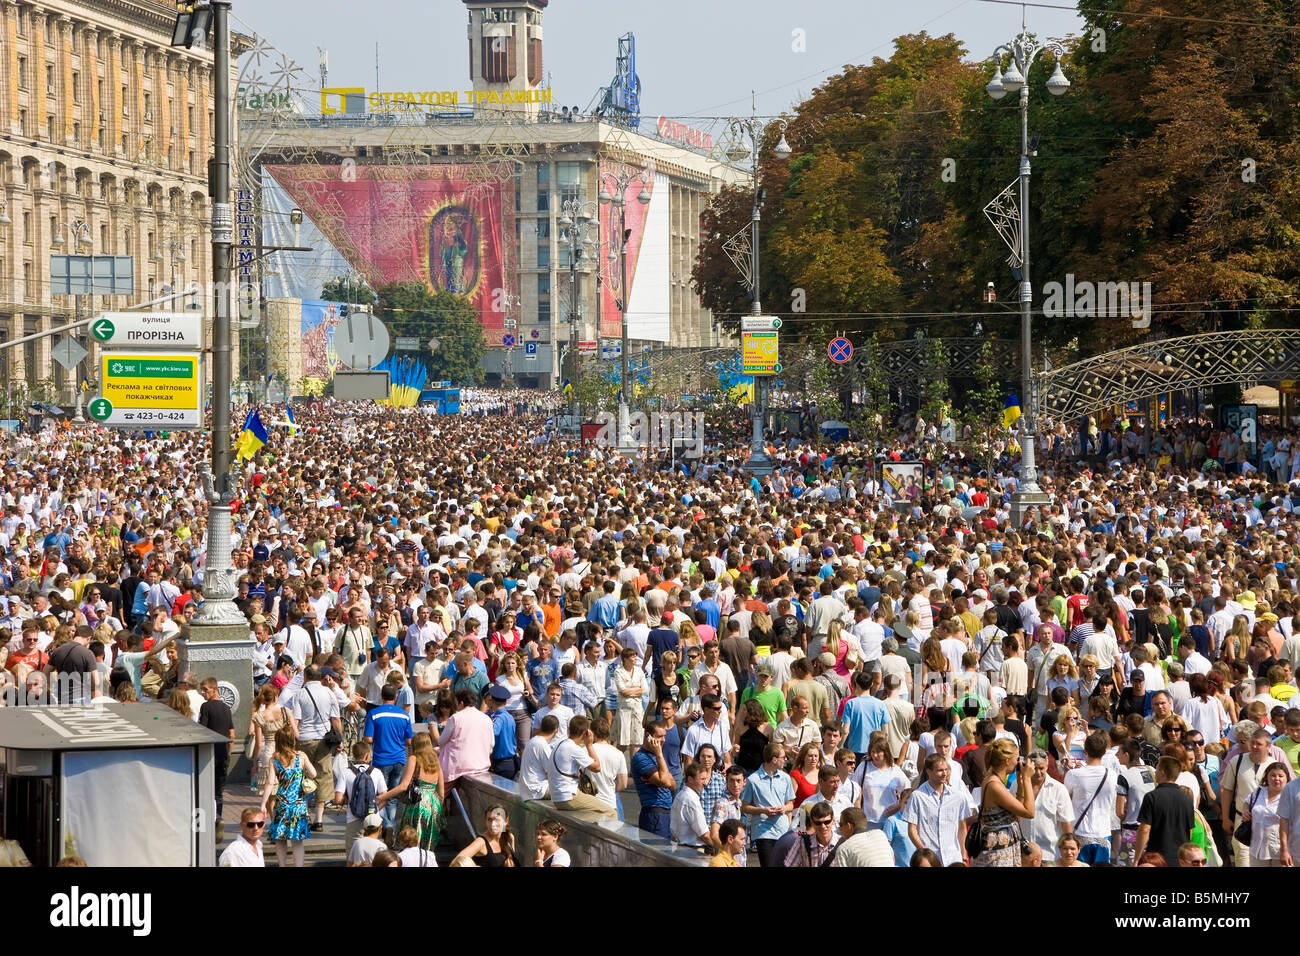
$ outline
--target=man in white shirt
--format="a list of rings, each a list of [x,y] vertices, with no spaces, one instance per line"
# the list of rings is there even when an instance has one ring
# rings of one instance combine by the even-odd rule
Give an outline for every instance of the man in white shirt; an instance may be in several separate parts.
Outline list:
[[[275,635],[274,643],[285,643],[284,652],[293,658],[295,669],[300,670],[304,668],[313,656],[313,648],[310,636],[298,623],[291,623]]]
[[[245,807],[241,814],[239,835],[222,853],[219,859],[219,867],[241,867],[264,868],[265,864],[261,839],[266,823],[266,813],[259,807]]]
[[[702,788],[699,765],[693,762],[684,768],[684,785],[676,795],[671,808],[670,828],[673,840],[683,846],[701,848],[713,846],[709,824],[706,820],[699,794]]]
[[[558,742],[551,754],[551,763],[547,770],[551,801],[557,810],[574,811],[585,810],[609,817],[617,817],[615,808],[594,796],[581,792],[579,786],[582,773],[599,774],[601,770],[600,760],[594,748],[595,742],[588,718],[579,715],[572,718],[568,727],[569,737]]]
[[[426,646],[431,640],[440,644],[446,640],[446,633],[438,624],[431,620],[431,609],[426,605],[420,605],[416,611],[416,619],[407,629],[404,640],[407,660],[411,662],[412,674],[426,652]]]
[[[723,755],[722,770],[730,765],[730,753],[731,749],[730,726],[720,697],[715,694],[705,694],[700,698],[701,716],[687,731],[680,748],[680,754],[682,762],[693,761],[701,746],[705,743],[713,745],[717,753]],[[816,729],[811,739],[819,739]]]
[[[569,725],[575,713],[572,709],[561,703],[563,692],[561,686],[557,683],[552,683],[547,689],[545,705],[539,708],[533,716],[534,722],[539,722],[547,716],[554,716],[558,722],[558,731],[557,742],[569,738]]]
[[[549,792],[548,773],[552,750],[557,738],[559,723],[557,718],[551,715],[536,721],[534,735],[525,746],[516,783],[516,792],[521,798],[537,800],[544,799]]]
[[[1131,737],[1122,742],[1117,749],[1117,757],[1122,769],[1117,783],[1116,814],[1120,823],[1118,846],[1115,851],[1119,866],[1135,866],[1134,852],[1139,824],[1138,818],[1143,798],[1157,786],[1152,769],[1141,761],[1141,742]]]
[[[345,833],[345,850],[349,850],[362,833],[362,825],[365,814],[360,817],[354,815],[350,805],[355,787],[362,774],[368,774],[376,797],[388,789],[383,771],[372,765],[373,748],[371,744],[364,741],[357,741],[352,748],[352,761],[348,760],[342,751],[334,755],[333,762],[334,794],[333,799],[336,804],[346,808]],[[377,807],[368,807],[369,812],[377,812]]]
[[[1046,753],[1036,750],[1030,755],[1028,764],[1020,772],[1031,772],[1030,782],[1034,789],[1035,814],[1032,820],[1024,819],[1019,820],[1022,838],[1041,847],[1043,862],[1048,863],[1056,861],[1057,842],[1061,835],[1071,832],[1075,817],[1071,797],[1064,784],[1047,775],[1048,759]]]
[[[1090,864],[1110,862],[1111,818],[1115,806],[1118,781],[1117,773],[1102,764],[1109,745],[1109,738],[1104,732],[1096,731],[1088,735],[1084,742],[1086,765],[1068,771],[1063,782],[1070,795],[1075,816],[1073,831],[1081,842],[1080,861]]]
[[[813,807],[822,802],[829,804],[834,812],[834,821],[833,832],[836,839],[841,837],[840,822],[842,813],[853,805],[848,795],[848,788],[842,786],[836,767],[831,763],[824,763],[818,772],[818,788],[796,808],[793,820],[794,829],[810,833],[812,829],[809,814]]]

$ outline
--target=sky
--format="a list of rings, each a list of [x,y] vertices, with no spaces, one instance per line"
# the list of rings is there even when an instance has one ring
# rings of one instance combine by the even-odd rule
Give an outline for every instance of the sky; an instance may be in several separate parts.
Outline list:
[[[599,90],[613,79],[618,36],[635,33],[643,119],[663,115],[707,130],[713,118],[749,114],[754,103],[760,116],[772,116],[791,109],[843,66],[891,56],[894,37],[911,33],[956,34],[972,60],[982,60],[1020,31],[1023,12],[1029,29],[1040,36],[1063,37],[1082,29],[1074,11],[980,0],[712,0],[552,0],[543,15],[544,63],[557,104],[586,110]],[[234,0],[234,29],[258,34],[297,63],[307,73],[304,89],[319,89],[318,48],[328,51],[329,86],[363,86],[370,90],[464,89],[469,86],[465,6],[459,0]],[[379,44],[379,84],[376,80],[375,44]],[[1042,0],[1069,8],[1069,0]]]

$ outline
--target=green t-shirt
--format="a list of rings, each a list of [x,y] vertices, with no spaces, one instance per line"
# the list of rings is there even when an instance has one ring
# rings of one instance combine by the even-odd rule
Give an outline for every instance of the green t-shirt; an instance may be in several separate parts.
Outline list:
[[[1300,744],[1293,740],[1289,735],[1284,734],[1275,741],[1275,745],[1286,755],[1291,764],[1294,773],[1300,776]]]
[[[765,691],[757,691],[751,686],[742,693],[740,702],[741,706],[751,698],[756,699],[764,709],[768,722],[775,727],[780,721],[780,716],[786,709],[784,695],[778,690],[771,688]]]

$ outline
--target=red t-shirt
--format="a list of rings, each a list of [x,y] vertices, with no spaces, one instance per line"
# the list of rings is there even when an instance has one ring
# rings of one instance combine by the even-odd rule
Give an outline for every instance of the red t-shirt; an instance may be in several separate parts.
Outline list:
[[[1088,606],[1089,600],[1087,596],[1082,594],[1074,594],[1067,601],[1067,607],[1070,611],[1071,628],[1077,627],[1083,623],[1085,619],[1085,610]]]

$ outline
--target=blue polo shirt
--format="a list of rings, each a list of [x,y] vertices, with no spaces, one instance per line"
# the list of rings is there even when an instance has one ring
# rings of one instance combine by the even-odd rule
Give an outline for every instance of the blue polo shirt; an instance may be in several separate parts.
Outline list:
[[[794,800],[795,790],[791,777],[780,769],[769,775],[765,767],[761,767],[748,777],[741,798],[742,802],[757,806],[782,806]],[[777,839],[790,830],[790,823],[786,814],[779,814],[775,816],[757,815],[751,818],[751,833],[754,839]]]
[[[848,749],[860,754],[866,752],[871,732],[885,729],[891,719],[888,709],[882,701],[870,696],[860,696],[851,698],[845,702],[840,723],[844,733],[844,746]]]
[[[405,711],[396,705],[384,704],[372,709],[366,716],[363,735],[373,740],[373,765],[382,767],[406,763],[406,744],[413,736],[411,720]]]
[[[670,788],[660,787],[646,783],[642,778],[656,772],[658,765],[658,759],[641,747],[633,756],[630,769],[637,792],[641,808],[652,808],[671,809],[673,792]]]
[[[514,717],[503,707],[491,713],[491,717],[494,739],[491,760],[508,759],[516,755],[517,739],[516,722]]]

